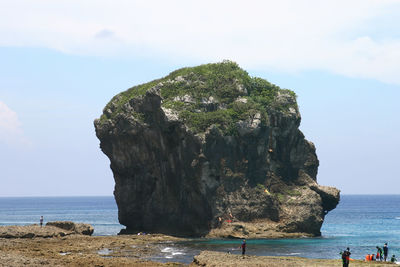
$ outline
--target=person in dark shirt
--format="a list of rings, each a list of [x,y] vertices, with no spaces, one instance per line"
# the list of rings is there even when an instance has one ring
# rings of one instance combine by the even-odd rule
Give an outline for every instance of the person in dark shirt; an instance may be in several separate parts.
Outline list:
[[[395,255],[392,255],[391,260],[389,260],[393,263],[394,263],[398,260],[395,258]]]
[[[241,243],[242,255],[244,259],[246,248],[246,240],[243,240],[242,245]]]
[[[386,261],[388,254],[388,248],[387,243],[385,243],[383,248],[384,260],[385,261]]]
[[[350,256],[351,255],[350,250],[348,247],[346,250],[342,252],[342,257],[343,267],[347,267],[349,266]]]

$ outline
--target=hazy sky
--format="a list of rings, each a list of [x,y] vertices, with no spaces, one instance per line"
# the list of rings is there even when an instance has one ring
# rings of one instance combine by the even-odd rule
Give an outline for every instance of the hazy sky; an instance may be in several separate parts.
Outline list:
[[[80,195],[112,195],[114,183],[108,160],[100,150],[93,126],[93,120],[101,115],[103,107],[116,94],[134,85],[164,76],[177,68],[230,59],[235,61],[252,75],[264,78],[282,87],[294,90],[297,94],[302,120],[301,128],[307,139],[315,143],[320,163],[318,178],[319,184],[335,186],[347,194],[396,194],[400,185],[399,175],[400,129],[399,106],[400,90],[400,0],[346,0],[322,1],[318,0],[244,1],[211,1],[171,0],[167,1],[99,0],[76,1],[72,0],[0,0],[0,196],[57,196]]]

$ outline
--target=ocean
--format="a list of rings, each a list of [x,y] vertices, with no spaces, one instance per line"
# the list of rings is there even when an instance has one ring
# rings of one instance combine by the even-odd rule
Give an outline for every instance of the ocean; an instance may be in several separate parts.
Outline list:
[[[108,197],[0,197],[0,225],[18,225],[39,224],[40,215],[44,217],[44,223],[51,221],[71,221],[91,224],[94,228],[94,235],[115,235],[124,227],[118,223],[118,210],[114,198],[110,196]]]
[[[284,239],[275,240],[271,239],[247,240],[247,253],[254,255],[283,256],[296,256],[312,258],[322,258],[331,259],[340,258],[340,252],[349,247],[354,259],[364,259],[365,255],[371,253],[376,253],[375,247],[388,243],[390,256],[394,254],[400,256],[400,195],[342,195],[341,200],[336,209],[327,214],[321,230],[323,236],[316,238]],[[118,211],[113,197],[0,197],[0,225],[24,225],[39,223],[40,216],[44,216],[44,221],[66,220],[92,224],[95,230],[93,235],[116,235],[123,226],[118,223]],[[205,249],[240,254],[239,247],[242,240],[194,239],[189,241],[174,243],[170,242],[159,244],[160,253],[150,259],[158,261],[175,261],[189,263],[193,260],[193,256]]]

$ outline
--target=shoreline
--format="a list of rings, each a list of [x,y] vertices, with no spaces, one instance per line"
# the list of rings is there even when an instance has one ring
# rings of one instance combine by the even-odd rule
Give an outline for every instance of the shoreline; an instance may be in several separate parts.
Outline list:
[[[0,266],[118,266],[273,266],[341,266],[341,259],[314,259],[289,256],[256,256],[250,254],[243,259],[241,255],[212,251],[202,251],[194,257],[194,261],[190,263],[170,262],[158,262],[151,259],[160,254],[160,245],[166,245],[172,243],[191,240],[187,238],[180,238],[158,234],[101,236],[88,236],[76,234],[72,235],[46,238],[42,237],[26,238],[0,238]],[[359,260],[351,261],[351,266],[396,266],[390,263],[366,262]]]

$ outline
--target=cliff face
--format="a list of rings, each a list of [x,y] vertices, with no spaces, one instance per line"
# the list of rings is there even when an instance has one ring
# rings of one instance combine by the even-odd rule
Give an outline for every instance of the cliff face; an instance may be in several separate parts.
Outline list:
[[[318,235],[326,212],[336,207],[339,200],[339,189],[317,185],[316,180],[318,162],[314,145],[305,139],[299,128],[300,120],[295,94],[291,91],[282,89],[259,78],[252,78],[233,62],[223,62],[178,70],[162,79],[132,88],[114,97],[106,107],[100,119],[95,120],[96,133],[102,150],[110,159],[115,181],[115,198],[118,206],[120,223],[127,227],[126,232],[156,232],[174,235],[236,237],[270,237],[276,234],[295,233]]]

